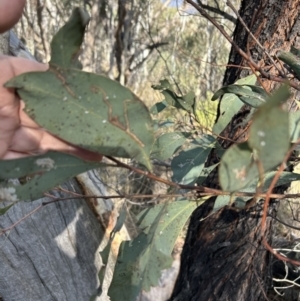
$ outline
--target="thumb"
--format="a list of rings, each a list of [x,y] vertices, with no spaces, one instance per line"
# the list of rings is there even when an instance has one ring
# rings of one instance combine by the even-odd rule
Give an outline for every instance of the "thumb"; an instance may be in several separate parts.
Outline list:
[[[26,0],[0,0],[0,33],[2,33],[10,29],[17,23],[21,16],[25,5]]]

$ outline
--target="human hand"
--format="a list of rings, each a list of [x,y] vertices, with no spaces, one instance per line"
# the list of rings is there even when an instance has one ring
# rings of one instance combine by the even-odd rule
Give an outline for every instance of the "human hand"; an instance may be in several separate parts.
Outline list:
[[[34,122],[23,110],[25,106],[13,89],[8,89],[2,86],[11,78],[26,72],[37,71],[46,71],[49,66],[30,60],[0,55],[0,147],[0,159],[12,159],[37,154],[41,154],[51,150],[66,152],[80,157],[83,159],[93,161],[101,161],[102,155],[77,147],[51,134]],[[20,18],[25,4],[25,0],[0,0],[0,34],[10,29]]]

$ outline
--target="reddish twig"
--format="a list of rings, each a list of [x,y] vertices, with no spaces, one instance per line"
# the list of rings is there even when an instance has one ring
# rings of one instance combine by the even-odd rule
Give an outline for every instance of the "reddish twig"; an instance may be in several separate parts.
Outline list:
[[[284,159],[274,177],[272,180],[270,185],[267,191],[266,196],[264,203],[263,213],[261,225],[262,242],[266,249],[270,251],[273,255],[277,257],[277,258],[286,262],[289,262],[298,266],[300,266],[300,262],[298,261],[293,260],[283,256],[276,252],[269,244],[265,238],[266,222],[270,200],[272,198],[271,194],[281,174],[284,170],[286,167],[286,163],[288,160],[291,154],[297,145],[298,144],[300,143],[300,139],[297,140],[297,141],[290,149],[287,153]]]

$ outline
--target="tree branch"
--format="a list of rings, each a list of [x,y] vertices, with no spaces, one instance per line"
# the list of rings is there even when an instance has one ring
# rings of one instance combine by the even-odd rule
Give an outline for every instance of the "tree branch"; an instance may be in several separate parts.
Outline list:
[[[223,17],[234,24],[236,23],[237,19],[231,15],[223,11],[218,8],[210,6],[211,5],[206,5],[201,2],[201,0],[198,0],[198,5],[202,8],[206,10],[222,16]]]

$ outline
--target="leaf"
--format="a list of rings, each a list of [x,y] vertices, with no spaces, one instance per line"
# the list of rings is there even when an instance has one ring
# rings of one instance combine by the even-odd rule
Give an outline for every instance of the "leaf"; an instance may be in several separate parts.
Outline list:
[[[80,8],[75,8],[69,20],[58,32],[54,37],[51,44],[51,50],[52,56],[50,61],[50,65],[54,66],[55,65],[59,67],[66,68],[74,67],[80,69],[82,68],[78,68],[79,64],[78,57],[80,54],[80,47],[82,43],[86,26],[88,25],[90,18],[87,12]]]
[[[259,87],[252,85],[230,85],[224,87],[220,89],[213,95],[212,100],[216,100],[217,99],[226,93],[232,93],[238,96],[239,96],[240,100],[246,104],[255,108],[259,107],[261,105],[265,102],[269,95],[265,92],[265,90],[260,87]]]
[[[289,66],[295,73],[297,78],[300,79],[300,58],[295,55],[291,52],[279,51],[277,55],[280,60],[281,60]]]
[[[208,167],[204,167],[201,172],[198,178],[197,177],[197,182],[195,182],[199,185],[201,185],[207,178],[210,174],[219,164],[220,163],[215,163],[217,164],[214,164]]]
[[[191,135],[191,133],[183,132],[175,132],[171,133],[167,133],[163,134],[156,139],[151,155],[152,159],[165,160],[171,158],[173,154],[177,151],[178,148],[182,146],[185,142]]]
[[[218,196],[215,202],[213,211],[215,211],[229,204],[232,197],[232,204],[234,200],[235,206],[236,207],[243,209],[247,201],[253,197],[235,197],[234,194],[231,196],[226,195]],[[279,178],[274,187],[276,187],[284,185],[289,184],[293,181],[300,181],[300,174],[295,173],[291,172],[282,172]],[[270,185],[277,172],[278,171],[272,171],[265,174],[264,180],[264,184],[262,188],[262,192],[266,192]],[[240,191],[243,192],[255,193],[257,189],[258,183],[258,179],[255,179],[249,183],[246,187]]]
[[[181,151],[178,155],[174,157],[171,163],[171,168],[173,173],[172,180],[177,183],[183,184],[190,185],[194,184],[200,175],[209,154],[214,145],[216,139],[212,136],[208,135],[204,135],[198,139],[193,141],[188,149]]]
[[[230,204],[231,196],[225,195],[218,195],[216,199],[214,204],[213,211],[213,212],[217,211],[223,207],[228,205]]]
[[[166,207],[163,207],[155,219],[149,230],[148,236],[143,231],[132,241],[126,241],[121,243],[118,255],[117,262],[111,284],[108,293],[112,301],[125,300],[134,300],[143,286],[143,283],[146,283],[147,288],[154,284],[155,285],[160,275],[161,270],[168,267],[171,263],[170,258],[155,248],[154,240],[157,228]]]
[[[152,88],[155,90],[161,90],[168,89],[173,91],[172,85],[171,85],[167,79],[162,79],[164,80],[160,80],[160,84],[156,85],[152,85]]]
[[[152,88],[156,90],[160,90],[163,95],[164,95],[165,99],[164,101],[169,105],[173,106],[177,108],[182,109],[189,112],[192,112],[193,107],[195,100],[195,96],[194,92],[190,91],[186,95],[182,96],[178,96],[174,91],[171,85],[168,81],[169,80],[161,80],[159,85],[153,85]]]
[[[160,122],[158,125],[159,129],[160,127],[164,127],[168,128],[171,127],[175,125],[174,121],[170,120],[165,120],[167,121]]]
[[[14,204],[12,204],[3,208],[0,208],[0,216],[5,214]],[[1,228],[0,231],[1,233]]]
[[[300,135],[300,111],[295,111],[297,112],[290,112],[289,115],[289,130],[291,142],[295,142],[294,143],[299,139]]]
[[[300,50],[293,46],[291,46],[290,52],[298,57],[300,57]]]
[[[51,151],[43,155],[12,160],[0,160],[0,179],[6,179],[17,178],[27,176],[31,178],[28,182],[23,185],[14,185],[9,183],[5,186],[0,188],[0,194],[6,192],[6,197],[0,199],[9,201],[30,200],[34,200],[42,196],[44,192],[45,192],[68,179],[88,170],[96,168],[105,165],[104,163],[87,162],[71,155]]]
[[[219,108],[220,112],[219,116],[217,121],[213,127],[213,132],[217,134],[219,134],[222,132],[232,119],[234,115],[238,113],[238,111],[242,108],[243,104],[239,97],[234,94],[230,93],[226,93],[222,98]],[[234,84],[243,85],[254,85],[256,81],[256,77],[254,74],[249,76],[239,80]]]
[[[222,158],[219,170],[219,179],[223,190],[236,191],[245,187],[251,181],[259,176],[258,167],[254,160],[258,160],[262,163],[263,171],[265,172],[273,168],[281,162],[289,148],[290,143],[289,132],[289,121],[288,113],[281,109],[281,104],[288,99],[290,94],[288,88],[284,86],[279,89],[268,99],[264,105],[260,106],[254,115],[252,124],[250,128],[248,142],[232,146],[225,153]]]
[[[228,191],[235,191],[239,190],[247,185],[253,179],[258,176],[258,170],[256,165],[253,159],[252,151],[247,142],[238,144],[232,146],[225,152],[220,163],[219,172],[219,178],[220,184],[223,190]]]
[[[176,240],[179,234],[192,212],[197,206],[196,202],[182,201],[177,201],[169,204],[162,204],[158,205],[153,208],[145,210],[139,214],[140,228],[145,229],[138,237],[131,242],[123,242],[121,246],[112,282],[108,294],[112,301],[126,300],[127,301],[135,301],[137,296],[141,290],[149,290],[151,286],[157,285],[162,270],[171,266],[172,260],[171,254]]]
[[[157,103],[151,107],[149,111],[150,111],[151,114],[156,115],[161,112],[167,107],[167,103],[164,101]]]
[[[285,86],[281,86],[268,100],[265,105],[261,106],[254,115],[252,124],[250,128],[248,141],[250,146],[254,151],[255,156],[261,161],[265,172],[281,163],[290,146],[289,121],[289,114],[281,108],[281,104],[289,98],[290,94],[288,88]]]
[[[294,181],[299,181],[300,179],[300,174],[291,172],[282,172],[279,178],[274,187],[278,187],[279,186],[288,184]],[[266,172],[264,179],[264,184],[262,188],[262,192],[266,192],[268,189],[271,183],[277,172],[277,171]],[[254,180],[248,185],[243,190],[243,192],[255,192],[258,184],[258,180]]]
[[[80,71],[71,67],[76,50],[80,51],[79,47],[84,31],[80,10],[75,10],[70,20],[59,32],[51,44],[53,54],[48,72],[35,72],[23,74],[6,83],[6,87],[15,87],[26,104],[26,112],[40,125],[61,138],[81,147],[106,155],[119,157],[134,158],[151,170],[151,165],[149,156],[154,141],[152,121],[148,110],[143,102],[134,95],[131,91],[117,83],[103,76]],[[82,33],[72,34],[80,29]],[[65,51],[61,51],[62,44]]]
[[[100,282],[101,285],[103,285],[104,280],[107,275],[107,271],[108,263],[112,245],[116,232],[119,232],[123,226],[126,219],[127,211],[125,203],[124,203],[120,211],[116,224],[114,228],[110,234],[110,238],[107,244],[104,249],[100,253],[103,265],[103,266],[100,270],[98,275]]]
[[[101,295],[102,293],[102,286],[105,278],[107,274],[107,269],[108,265],[109,257],[111,250],[111,249],[113,238],[111,237],[108,242],[104,249],[100,252],[100,254],[102,261],[102,266],[98,274],[99,282],[100,280],[101,290]]]
[[[112,231],[111,235],[115,234],[115,233],[120,231],[124,224],[126,219],[127,213],[127,207],[125,202],[124,202],[121,209],[120,209],[118,218],[114,228]]]

